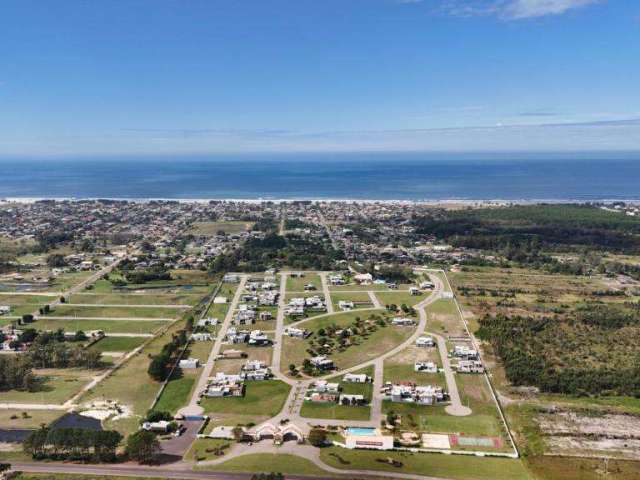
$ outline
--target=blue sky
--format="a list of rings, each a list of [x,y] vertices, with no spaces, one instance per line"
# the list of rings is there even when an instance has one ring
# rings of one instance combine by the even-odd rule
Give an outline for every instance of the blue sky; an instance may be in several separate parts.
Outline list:
[[[373,150],[442,151],[640,151],[640,2],[633,0],[170,0],[63,1],[4,0],[0,8],[0,155],[64,155]]]

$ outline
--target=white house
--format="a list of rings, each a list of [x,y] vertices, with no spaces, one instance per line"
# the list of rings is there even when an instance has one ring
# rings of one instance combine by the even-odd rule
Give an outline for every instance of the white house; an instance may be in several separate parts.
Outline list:
[[[405,317],[394,317],[392,320],[392,325],[397,326],[410,326],[415,325],[415,320]]]
[[[435,342],[433,338],[429,336],[421,336],[416,339],[416,346],[425,348],[428,347],[433,347],[435,346]]]
[[[181,359],[179,362],[179,367],[185,369],[191,369],[198,368],[199,364],[199,360],[195,358],[189,358],[185,359]]]
[[[171,422],[163,420],[156,422],[144,422],[142,425],[142,429],[148,431],[163,432],[167,432],[169,428]]]
[[[4,305],[0,306],[0,315],[2,315],[7,314],[11,312],[11,307],[9,306]]]
[[[358,374],[348,373],[343,376],[343,381],[349,383],[366,383],[370,381],[372,379],[365,374]]]
[[[193,333],[191,336],[191,340],[196,341],[211,341],[213,340],[213,336],[209,333],[203,332],[199,332],[201,333]]]
[[[228,302],[227,297],[218,296],[214,298],[213,303],[216,304],[225,304]]]
[[[459,360],[457,367],[457,372],[464,373],[484,373],[484,368],[480,360]]]
[[[315,367],[321,370],[329,370],[334,368],[334,364],[332,360],[329,359],[325,356],[317,356],[310,359],[311,364]]]
[[[414,370],[415,372],[426,373],[437,373],[438,369],[437,365],[433,362],[429,361],[419,361],[414,363]]]
[[[358,283],[361,284],[370,284],[373,280],[373,276],[369,273],[366,273],[362,274],[358,274],[354,275],[353,279]]]
[[[342,310],[350,310],[354,308],[354,306],[355,306],[353,301],[340,300],[338,303],[338,307]]]

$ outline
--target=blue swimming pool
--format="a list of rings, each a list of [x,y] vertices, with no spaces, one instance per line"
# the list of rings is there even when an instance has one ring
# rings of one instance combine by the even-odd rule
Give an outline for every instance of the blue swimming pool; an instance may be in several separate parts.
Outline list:
[[[376,429],[374,428],[358,427],[350,427],[346,429],[346,433],[349,435],[358,436],[365,436],[376,435]]]

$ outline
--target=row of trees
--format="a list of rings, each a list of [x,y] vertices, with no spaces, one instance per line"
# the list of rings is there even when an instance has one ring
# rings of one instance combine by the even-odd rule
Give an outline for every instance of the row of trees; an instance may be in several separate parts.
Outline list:
[[[27,356],[21,355],[0,355],[0,391],[12,390],[14,389],[32,391],[38,386],[38,380],[32,371],[32,362]]]
[[[152,357],[152,360],[148,368],[148,373],[151,378],[157,381],[163,381],[167,378],[171,371],[172,366],[175,362],[175,357],[181,348],[185,346],[188,341],[187,332],[184,330],[173,336],[171,341],[164,345],[160,353]]]
[[[31,433],[23,443],[23,450],[35,459],[76,460],[99,462],[112,462],[116,460],[116,449],[123,438],[119,431],[102,431],[74,428],[55,428],[43,427]]]

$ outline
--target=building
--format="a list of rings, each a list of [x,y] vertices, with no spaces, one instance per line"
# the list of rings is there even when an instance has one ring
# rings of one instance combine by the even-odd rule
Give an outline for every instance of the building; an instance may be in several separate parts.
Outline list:
[[[310,332],[304,329],[302,329],[294,327],[287,327],[284,331],[285,335],[287,335],[290,337],[303,339],[308,337],[310,334]]]
[[[358,283],[363,285],[367,285],[371,284],[373,280],[373,276],[369,273],[365,273],[363,274],[357,274],[353,276],[354,281]]]
[[[343,378],[343,382],[352,383],[367,383],[371,381],[371,377],[370,377],[365,374],[360,374],[346,373]]]
[[[158,432],[166,432],[169,430],[171,422],[163,420],[156,422],[144,422],[142,425],[142,429],[147,431]]]
[[[196,325],[200,327],[213,326],[214,326],[218,325],[219,321],[217,318],[206,317],[208,318],[199,319]]]
[[[415,296],[420,295],[421,295],[421,293],[420,289],[414,286],[413,286],[409,288],[409,290],[410,294]]]
[[[394,317],[391,322],[393,326],[411,326],[415,325],[416,321],[412,319],[407,317]]]
[[[472,349],[465,345],[455,345],[453,352],[454,357],[466,360],[479,360],[479,356],[478,352],[474,349]]]
[[[7,314],[11,312],[11,307],[9,306],[4,305],[0,306],[0,315],[2,315]]]
[[[437,373],[438,369],[437,365],[433,362],[427,361],[419,361],[414,363],[414,370],[415,372],[426,373]]]
[[[332,370],[334,367],[334,362],[325,356],[317,356],[310,359],[311,365],[320,370]]]
[[[342,393],[339,398],[339,404],[346,406],[357,406],[364,405],[367,403],[363,395],[359,394],[346,394]]]
[[[394,441],[393,436],[387,435],[347,435],[345,438],[345,446],[349,449],[365,449],[388,450],[394,449]]]
[[[418,386],[412,383],[404,383],[402,384],[388,384],[383,387],[382,392],[387,400],[400,403],[413,403],[421,405],[434,405],[445,400],[445,393],[441,387],[432,385]]]
[[[226,304],[228,301],[226,297],[225,297],[218,296],[214,298],[213,303],[216,304]]]
[[[344,311],[353,309],[355,305],[353,301],[340,300],[338,303],[338,307],[342,310],[344,310]]]
[[[185,359],[181,359],[179,362],[179,367],[183,369],[193,369],[198,368],[199,364],[199,360],[195,358],[189,358]]]
[[[457,367],[457,372],[462,373],[484,373],[484,368],[480,360],[459,360]]]
[[[271,344],[272,342],[264,332],[260,330],[252,330],[249,335],[248,344],[254,346],[266,346]]]
[[[244,378],[240,375],[231,375],[219,372],[216,376],[210,379],[208,384],[201,396],[214,397],[240,397],[244,395]]]
[[[416,346],[425,348],[429,347],[433,347],[435,346],[435,342],[433,338],[429,336],[422,336],[416,339]]]

